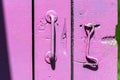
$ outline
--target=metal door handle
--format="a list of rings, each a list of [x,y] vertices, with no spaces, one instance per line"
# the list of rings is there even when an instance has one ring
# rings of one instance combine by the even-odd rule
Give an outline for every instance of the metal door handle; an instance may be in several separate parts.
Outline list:
[[[46,19],[47,23],[51,24],[51,28],[52,30],[51,35],[52,33],[51,44],[51,52],[47,54],[47,57],[45,57],[50,59],[45,59],[46,62],[50,64],[51,64],[51,68],[54,70],[55,69],[56,55],[56,30],[55,23],[56,23],[58,18],[55,11],[53,10],[49,10],[46,15]],[[49,54],[49,58],[48,56]]]

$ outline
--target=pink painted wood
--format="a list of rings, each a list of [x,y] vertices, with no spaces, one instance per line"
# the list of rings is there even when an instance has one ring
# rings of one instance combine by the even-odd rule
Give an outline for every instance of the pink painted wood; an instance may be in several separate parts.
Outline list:
[[[100,28],[95,28],[95,32],[93,36],[90,41],[91,42],[90,47],[90,51],[89,55],[98,59],[98,69],[96,70],[91,70],[87,68],[84,68],[82,63],[79,63],[74,61],[74,80],[80,80],[78,79],[87,80],[117,80],[117,46],[110,43],[115,43],[115,39],[111,40],[102,41],[103,39],[101,38],[108,36],[114,36],[115,34],[115,27],[117,24],[117,1],[111,0],[78,0],[74,0],[74,60],[81,62],[86,62],[85,54],[86,50],[87,39],[84,28],[80,28],[79,25],[84,25],[90,23],[96,24],[100,24]],[[58,1],[52,0],[53,1],[41,0],[35,0],[35,79],[38,80],[70,80],[70,73],[71,75],[70,66],[70,32],[70,16],[71,18],[70,11],[70,0],[62,0]],[[32,70],[31,66],[32,62],[31,58],[32,56],[32,41],[31,34],[32,36],[31,19],[31,1],[26,0],[22,1],[18,1],[12,0],[13,1],[5,0],[4,1],[4,10],[5,14],[6,28],[9,52],[10,65],[12,80],[32,80]],[[51,65],[47,63],[46,64],[45,58],[48,51],[51,51],[51,46],[52,48],[51,41],[52,25],[48,23],[46,25],[46,13],[50,10],[55,10],[57,17],[58,15],[58,19],[55,24],[56,32],[56,54],[57,58],[55,70],[52,70]],[[64,39],[64,31],[67,35],[68,36]]]
[[[60,1],[52,0],[35,0],[35,80],[70,80],[70,0],[58,0]],[[55,11],[57,16],[58,16],[58,19],[55,24],[56,32],[56,54],[57,60],[55,64],[56,64],[55,70],[52,69],[50,64],[46,63],[45,58],[49,50],[50,52],[52,47],[51,42],[51,36],[52,30],[51,32],[52,26],[52,25],[48,23],[46,25],[46,19],[45,21],[46,14],[49,10],[53,10]],[[67,35],[67,38],[63,39],[62,38],[65,31]]]
[[[112,38],[106,38],[106,40],[105,41],[101,41],[104,40],[101,38],[108,36],[115,36],[115,30],[117,23],[117,0],[74,0],[74,37],[74,60],[77,60],[75,61],[74,62],[74,80],[111,80],[117,80],[117,45],[112,45],[106,43],[110,43],[112,44],[112,40],[108,40]],[[86,68],[83,67],[83,63],[78,63],[81,62],[85,62],[87,61],[85,57],[86,47],[87,40],[87,36],[86,36],[84,28],[80,28],[80,25],[84,25],[89,23],[98,24],[100,24],[99,28],[95,28],[95,32],[93,36],[90,41],[91,42],[90,47],[89,55],[98,59],[98,69],[94,70],[93,70]],[[115,43],[115,39],[113,39],[114,44]],[[80,62],[75,62],[78,61]]]
[[[6,28],[7,39],[8,47],[9,57],[10,67],[11,77],[12,79],[10,80],[32,80],[32,35],[31,28],[32,30],[31,22],[32,24],[31,19],[32,18],[31,11],[31,1],[29,0],[3,0],[3,2],[4,6],[3,6],[5,18]]]

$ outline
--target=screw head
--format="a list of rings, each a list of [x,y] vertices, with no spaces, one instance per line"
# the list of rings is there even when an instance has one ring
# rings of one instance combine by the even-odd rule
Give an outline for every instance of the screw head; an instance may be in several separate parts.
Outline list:
[[[49,24],[50,23],[52,22],[52,18],[54,18],[54,21],[55,23],[58,19],[57,13],[53,10],[49,10],[46,14],[46,20]]]

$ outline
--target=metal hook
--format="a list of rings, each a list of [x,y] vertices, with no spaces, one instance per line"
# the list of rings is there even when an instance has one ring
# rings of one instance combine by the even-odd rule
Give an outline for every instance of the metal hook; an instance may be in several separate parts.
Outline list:
[[[94,33],[95,27],[100,25],[95,25],[91,23],[88,23],[88,24],[84,26],[87,37],[86,50],[86,54],[85,52],[86,56],[86,60],[89,62],[84,63],[83,66],[91,69],[96,70],[98,69],[98,62],[97,58],[96,58],[89,56],[90,42],[91,39]]]
[[[83,67],[90,69],[95,71],[98,70],[98,62],[97,58],[95,58],[89,55],[90,43],[90,41],[93,35],[94,35],[95,29],[97,27],[101,25],[99,24],[97,24],[95,25],[91,23],[86,24],[88,25],[82,25],[81,23],[80,27],[84,27],[84,29],[86,33],[87,37],[86,50],[85,54],[87,62],[83,62],[75,60],[73,61],[83,64]]]
[[[52,53],[50,53],[46,56],[45,61],[50,64],[51,64],[52,69],[54,70],[55,68],[55,63],[57,59],[56,58],[56,29],[55,24],[58,18],[55,11],[53,10],[49,10],[46,15],[46,20],[50,25],[51,23],[52,33],[52,37],[51,42],[52,40],[51,45],[52,45],[51,52]],[[47,59],[49,58],[49,60]],[[49,57],[48,56],[49,54]]]

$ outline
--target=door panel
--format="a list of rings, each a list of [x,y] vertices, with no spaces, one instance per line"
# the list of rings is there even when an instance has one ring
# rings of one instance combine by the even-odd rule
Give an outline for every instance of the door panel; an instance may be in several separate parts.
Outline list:
[[[32,19],[31,10],[31,0],[1,0],[3,1],[3,5],[5,21],[5,26],[7,42],[9,59],[10,67],[11,79],[9,80],[32,80],[32,31],[31,33],[32,29],[31,20]]]
[[[70,0],[62,0],[58,1],[54,0],[35,0],[35,36],[35,80],[70,80]],[[51,14],[57,17],[51,17],[51,15],[49,14]],[[50,55],[55,55],[55,58],[54,56],[50,57],[52,56]],[[53,58],[53,60],[49,60]],[[51,21],[54,20],[56,21]],[[56,39],[56,43],[55,41]]]
[[[117,80],[117,43],[115,37],[115,30],[117,23],[117,1],[113,0],[74,0],[74,80],[80,80],[78,79],[87,80]],[[94,66],[91,66],[93,62]],[[93,29],[94,31],[92,32]],[[90,47],[89,45],[90,43]],[[94,26],[94,29],[93,28]]]

